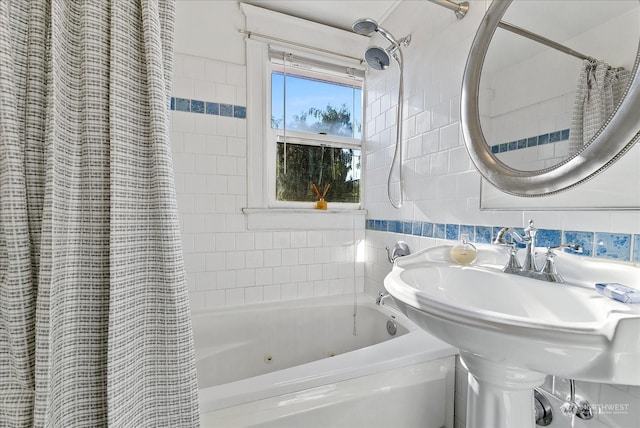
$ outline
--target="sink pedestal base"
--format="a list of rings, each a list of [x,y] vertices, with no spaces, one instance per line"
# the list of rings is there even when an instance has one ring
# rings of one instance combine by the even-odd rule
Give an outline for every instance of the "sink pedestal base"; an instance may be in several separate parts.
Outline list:
[[[462,361],[469,370],[466,423],[467,428],[514,428],[535,428],[534,411],[534,397],[533,388],[540,385],[544,382],[546,375],[541,373],[519,368],[505,366],[470,353],[461,351]]]

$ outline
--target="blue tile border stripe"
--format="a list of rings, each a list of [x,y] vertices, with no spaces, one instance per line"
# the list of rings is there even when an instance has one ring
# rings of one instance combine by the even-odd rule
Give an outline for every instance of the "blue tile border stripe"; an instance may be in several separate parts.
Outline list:
[[[562,129],[564,130],[555,131],[548,133],[503,143],[497,144],[490,147],[493,154],[523,149],[557,142],[569,140],[570,129]]]
[[[582,255],[614,260],[640,263],[640,234],[581,231],[566,231],[554,229],[538,229],[538,243],[540,247],[559,245],[563,243],[582,245],[583,249]],[[368,230],[388,232],[458,241],[461,234],[468,234],[470,242],[481,243],[490,243],[493,237],[501,227],[496,226],[434,223],[429,222],[367,219],[364,227]],[[514,228],[521,234],[524,232],[521,228]]]
[[[175,111],[189,112],[191,113],[231,117],[241,119],[246,119],[246,107],[242,106],[190,99],[175,97],[171,97],[170,104],[170,110]]]

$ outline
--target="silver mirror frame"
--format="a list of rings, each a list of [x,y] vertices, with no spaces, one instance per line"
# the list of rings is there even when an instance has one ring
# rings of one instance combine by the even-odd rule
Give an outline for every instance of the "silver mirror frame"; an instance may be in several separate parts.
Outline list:
[[[505,193],[522,197],[536,197],[550,195],[570,189],[602,172],[615,162],[634,145],[640,136],[640,44],[632,72],[632,80],[622,101],[618,108],[592,140],[577,154],[550,168],[534,171],[525,171],[513,169],[502,162],[494,155],[482,132],[480,120],[478,99],[481,73],[487,51],[492,38],[501,19],[513,0],[494,0],[488,9],[480,25],[471,47],[464,72],[461,96],[461,122],[466,148],[479,173],[490,183]]]

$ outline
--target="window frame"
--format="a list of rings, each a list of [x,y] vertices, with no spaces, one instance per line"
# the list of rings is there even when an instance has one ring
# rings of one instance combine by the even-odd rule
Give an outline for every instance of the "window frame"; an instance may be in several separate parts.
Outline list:
[[[358,210],[340,209],[330,203],[328,211],[314,210],[312,206],[306,205],[304,209],[282,208],[270,208],[268,200],[267,176],[268,162],[266,151],[265,133],[271,122],[266,120],[265,108],[270,99],[267,95],[267,90],[270,86],[270,75],[267,71],[269,60],[269,47],[274,46],[294,50],[309,56],[315,56],[327,63],[333,63],[352,68],[363,74],[366,70],[366,65],[362,59],[362,54],[370,44],[370,38],[348,31],[287,15],[245,3],[240,3],[240,8],[245,17],[244,33],[246,66],[247,119],[238,125],[238,136],[246,137],[247,147],[246,167],[247,177],[247,194],[246,205],[243,211],[247,216],[248,227],[261,229],[275,226],[265,219],[270,218],[284,223],[280,226],[291,227],[293,219],[297,220],[299,216],[313,220],[314,227],[333,229],[343,219],[351,219],[355,215],[363,215],[364,211],[361,207],[365,204],[366,156],[362,156],[362,165],[360,207]],[[366,106],[366,79],[363,90],[363,105]],[[295,216],[283,216],[287,211]],[[323,215],[332,213],[337,215]]]
[[[265,113],[264,121],[267,125],[264,136],[266,160],[266,169],[264,177],[267,182],[266,188],[268,193],[267,199],[268,207],[273,208],[306,208],[313,207],[313,203],[306,201],[284,201],[276,199],[277,165],[277,145],[283,141],[287,143],[313,146],[317,147],[326,146],[335,148],[359,150],[361,162],[360,177],[360,201],[352,203],[327,201],[331,209],[358,209],[362,206],[363,188],[363,174],[364,166],[362,162],[363,150],[363,131],[360,138],[353,138],[309,133],[291,130],[275,129],[271,127],[272,111],[272,72],[281,72],[283,67],[270,53],[267,68],[266,79],[268,83],[266,88]],[[358,87],[351,82],[360,82],[361,98],[361,112],[364,112],[364,78],[349,78],[336,75],[333,79],[330,70],[325,73],[316,71],[312,72],[293,66],[289,66],[286,74],[306,78],[310,77],[317,78],[322,74],[322,80],[339,84],[347,83],[351,86]],[[315,62],[313,58],[309,59],[296,53],[301,62]],[[362,126],[364,131],[364,113],[360,118]]]

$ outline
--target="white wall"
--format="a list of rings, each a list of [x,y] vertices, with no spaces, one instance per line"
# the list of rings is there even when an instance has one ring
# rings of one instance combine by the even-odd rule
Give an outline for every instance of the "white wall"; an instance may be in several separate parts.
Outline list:
[[[241,210],[247,206],[247,164],[246,119],[180,111],[171,111],[171,135],[178,204],[189,290],[192,309],[230,306],[352,292],[363,290],[364,265],[355,263],[356,246],[364,237],[363,219],[344,230],[319,230],[310,225],[308,230],[248,230],[246,217]],[[246,106],[245,66],[178,53],[175,58],[174,97],[232,104]]]
[[[176,0],[175,48],[176,52],[205,58],[209,58],[224,62],[245,65],[245,49],[244,36],[237,31],[244,26],[244,18],[236,0]]]
[[[191,305],[193,310],[222,306],[229,306],[363,291],[364,265],[356,260],[357,244],[364,241],[364,218],[361,214],[343,223],[340,229],[326,229],[310,225],[306,230],[282,230],[265,223],[269,218],[253,220],[251,231],[247,225],[247,217],[241,212],[247,205],[247,118],[234,117],[175,110],[171,112],[171,135],[179,212]],[[173,90],[172,97],[177,98],[244,107],[248,106],[245,50],[245,37],[237,31],[245,26],[245,18],[236,1],[178,1],[176,5],[176,33]],[[298,220],[282,213],[278,218],[279,223],[291,224]]]

